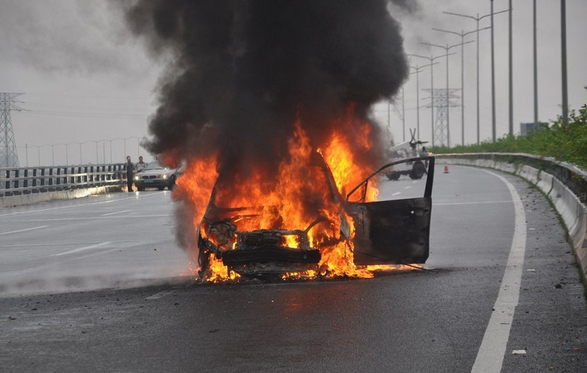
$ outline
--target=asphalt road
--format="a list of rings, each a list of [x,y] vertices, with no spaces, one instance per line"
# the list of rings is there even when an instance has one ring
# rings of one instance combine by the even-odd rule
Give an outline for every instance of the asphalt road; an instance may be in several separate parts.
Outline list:
[[[109,195],[74,201],[64,201],[0,211],[0,372],[68,372],[91,371],[118,372],[294,372],[305,371],[328,372],[537,372],[542,371],[587,372],[587,307],[574,258],[558,219],[542,195],[520,179],[492,171],[452,166],[448,175],[438,166],[433,196],[431,255],[424,270],[397,271],[379,274],[373,279],[282,283],[200,284],[189,277],[189,258],[175,246],[173,238],[173,208],[168,192],[149,192]],[[420,183],[405,178],[382,184],[382,194],[411,193]],[[73,290],[99,288],[92,291]]]

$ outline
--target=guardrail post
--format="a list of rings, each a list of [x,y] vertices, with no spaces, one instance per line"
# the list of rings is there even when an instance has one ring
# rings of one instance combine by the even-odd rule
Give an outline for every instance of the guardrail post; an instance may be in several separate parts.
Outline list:
[[[15,169],[17,170],[14,170],[15,177],[13,181],[13,188],[18,189],[20,185],[19,174],[19,169]]]
[[[5,177],[6,181],[5,184],[5,188],[3,189],[10,189],[10,182],[9,177],[10,179],[10,174],[9,170],[6,170],[5,173]]]

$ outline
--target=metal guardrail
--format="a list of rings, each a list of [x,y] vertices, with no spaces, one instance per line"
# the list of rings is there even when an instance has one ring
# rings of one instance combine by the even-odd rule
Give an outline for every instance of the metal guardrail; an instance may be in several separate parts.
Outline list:
[[[126,180],[126,174],[124,170],[124,163],[108,164],[94,165],[96,164],[41,167],[9,168],[0,168],[0,197],[27,194],[69,190],[107,186],[113,186],[122,185]]]
[[[436,154],[437,158],[445,158],[482,159],[513,164],[528,165],[540,171],[546,172],[554,176],[574,193],[583,205],[587,205],[587,172],[573,165],[563,162],[556,161],[554,158],[537,156],[528,154],[516,153],[454,153],[452,154]]]

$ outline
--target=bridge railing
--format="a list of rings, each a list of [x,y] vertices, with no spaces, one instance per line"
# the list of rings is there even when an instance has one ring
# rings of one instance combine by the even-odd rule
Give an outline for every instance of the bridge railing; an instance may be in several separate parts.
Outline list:
[[[95,164],[40,167],[10,168],[0,168],[0,197],[29,194],[108,186],[115,186],[122,185],[126,180],[126,174],[124,171],[124,163],[117,164]]]

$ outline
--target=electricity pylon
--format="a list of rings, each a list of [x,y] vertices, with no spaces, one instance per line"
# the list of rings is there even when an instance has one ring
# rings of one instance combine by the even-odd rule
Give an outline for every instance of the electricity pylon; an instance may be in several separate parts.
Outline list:
[[[21,111],[22,109],[15,105],[16,101],[15,98],[23,93],[0,93],[0,168],[3,167],[18,168],[19,164],[18,155],[11,120],[11,111]]]
[[[434,128],[434,143],[438,146],[445,146],[450,147],[450,130],[447,119],[447,113],[450,107],[459,107],[459,105],[450,100],[459,97],[454,94],[460,89],[448,89],[442,88],[440,89],[423,89],[431,94],[431,99],[436,109],[436,118]],[[425,105],[428,108],[432,107],[432,103]]]

